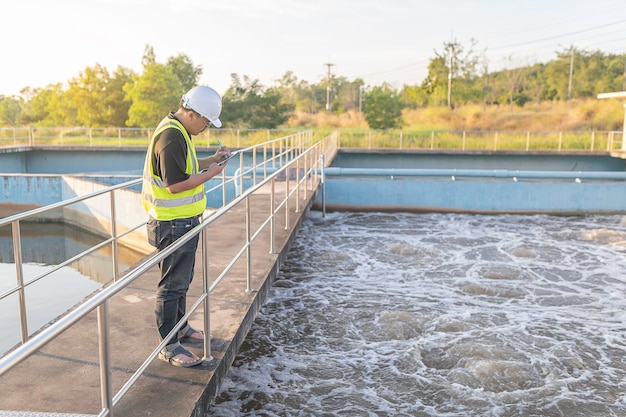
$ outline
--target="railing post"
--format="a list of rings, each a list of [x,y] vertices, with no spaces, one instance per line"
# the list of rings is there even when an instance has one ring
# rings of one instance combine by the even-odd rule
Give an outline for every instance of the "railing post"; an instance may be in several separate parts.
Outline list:
[[[267,143],[263,145],[263,179],[265,180],[267,177]]]
[[[526,150],[528,153],[529,149],[530,137],[530,133],[531,132],[527,131],[526,140]]]
[[[325,201],[326,197],[325,182],[325,175],[324,171],[325,167],[325,156],[322,152],[321,157],[320,178],[322,194],[322,214],[324,218],[326,215],[326,206]]]
[[[289,167],[286,167],[285,172],[286,173],[285,180],[285,230],[288,230],[290,228],[289,209],[289,184],[290,180]]]
[[[16,283],[19,289],[18,292],[19,313],[21,326],[21,338],[23,344],[28,340],[29,335],[28,331],[26,303],[25,294],[24,283],[23,266],[21,244],[21,238],[19,220],[12,223],[13,244],[16,272]]]
[[[112,416],[112,405],[111,368],[110,360],[109,337],[109,325],[108,300],[105,300],[102,304],[97,307],[98,337],[99,343],[100,373],[101,402],[102,408],[109,411],[109,413],[104,415]]]
[[[227,186],[226,181],[226,169],[225,169],[221,171],[222,185],[221,189],[222,193],[222,207],[226,205],[227,204],[227,200],[226,187]],[[233,182],[236,180],[233,176]]]
[[[248,195],[245,200],[246,202],[246,245],[247,243],[246,252],[246,258],[247,262],[246,264],[247,268],[246,279],[247,286],[246,290],[247,294],[252,292],[251,271],[252,267],[251,262],[252,264],[251,256],[252,258],[251,249],[251,209],[250,196]]]
[[[240,154],[239,165],[239,177],[240,193],[243,194],[244,190],[244,171],[243,158],[243,154]]]
[[[595,143],[595,131],[592,131],[591,142],[590,149],[591,153],[594,149]]]
[[[313,152],[308,152],[304,159],[304,166],[303,171],[304,177],[303,182],[304,180],[303,200],[304,198],[305,202],[308,196],[309,178],[309,175],[308,175],[311,163]]]
[[[462,136],[462,148],[463,152],[465,150],[466,140],[466,131],[463,131]]]
[[[118,281],[119,277],[118,247],[117,229],[116,226],[117,222],[116,207],[115,190],[110,191],[110,200],[111,222],[112,251],[114,281]]]
[[[562,132],[559,132],[559,138],[558,147],[558,151],[561,151],[562,147]]]
[[[209,288],[210,290],[209,271],[209,250],[208,245],[209,239],[207,226],[201,231],[202,253],[202,263],[203,285],[203,292],[205,296],[203,303],[204,315],[204,356],[203,360],[208,361],[212,359],[211,350],[211,340],[210,333],[211,335],[210,314],[210,295]]]
[[[497,149],[498,136],[498,132],[496,130],[494,137],[494,151],[498,150]]]
[[[271,182],[270,206],[270,253],[275,253],[275,248],[274,250],[275,242],[275,177],[272,177]]]
[[[295,212],[298,213],[300,212],[300,174],[299,176],[300,170],[300,160],[299,158],[296,162],[296,205]]]
[[[434,148],[434,131],[431,131],[431,144],[430,149],[433,150]]]
[[[257,159],[257,151],[256,147],[252,149],[252,157],[253,163],[252,161],[253,181],[253,185],[256,185],[257,183],[256,175]]]

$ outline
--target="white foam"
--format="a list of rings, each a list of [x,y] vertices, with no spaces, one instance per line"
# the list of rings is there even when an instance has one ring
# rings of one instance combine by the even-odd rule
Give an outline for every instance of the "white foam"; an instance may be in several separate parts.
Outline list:
[[[313,212],[305,223],[278,281],[290,283],[274,287],[221,393],[211,415],[255,415],[254,408],[263,409],[263,415],[342,415],[447,416],[474,415],[512,416],[531,415],[603,416],[626,415],[624,349],[626,345],[626,264],[624,260],[626,233],[621,216],[583,216],[579,217],[439,214],[331,213],[325,217]]]

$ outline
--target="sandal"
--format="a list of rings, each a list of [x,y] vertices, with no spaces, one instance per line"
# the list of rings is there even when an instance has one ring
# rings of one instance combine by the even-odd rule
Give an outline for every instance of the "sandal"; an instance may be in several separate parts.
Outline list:
[[[178,336],[178,340],[180,343],[191,344],[204,344],[204,333],[205,332],[193,329],[191,326],[187,326],[187,330],[183,332],[183,331],[179,332]],[[192,338],[191,336],[196,333],[202,334],[202,338]]]
[[[182,346],[178,345],[176,348],[170,351],[165,348],[159,353],[158,358],[174,366],[183,367],[192,367],[201,364],[203,360],[199,358],[191,362],[185,362],[179,359],[176,359],[176,356],[182,354],[191,358],[195,356]]]

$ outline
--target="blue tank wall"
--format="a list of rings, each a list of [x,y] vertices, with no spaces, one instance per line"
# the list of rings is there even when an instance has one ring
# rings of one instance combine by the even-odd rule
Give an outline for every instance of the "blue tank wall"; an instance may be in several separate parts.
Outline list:
[[[110,173],[140,175],[142,174],[146,150],[139,148],[80,148],[55,147],[51,148],[40,148],[0,149],[0,173],[57,174],[71,174],[90,173],[95,174]],[[198,157],[202,158],[215,154],[215,149],[198,150]],[[230,164],[226,169],[234,171],[236,164]]]
[[[326,173],[324,194],[318,193],[315,208],[324,205],[329,209],[364,210],[473,211],[478,212],[626,212],[626,184],[623,160],[606,155],[573,154],[514,154],[492,153],[478,154],[431,152],[403,152],[345,151],[341,150]],[[81,149],[54,148],[30,150],[0,150],[0,173],[93,174],[109,172],[111,185],[129,178],[119,179],[112,175],[126,174],[130,177],[140,175],[146,150],[125,148]],[[60,180],[41,175],[19,178],[9,175],[0,179],[0,203],[16,203],[44,205],[59,201]],[[209,207],[221,206],[221,192],[209,194]],[[228,199],[233,198],[236,192],[234,186],[227,189]],[[227,168],[229,175],[233,175],[239,166],[233,164]],[[215,151],[199,152],[201,158]],[[570,177],[553,174],[570,173]],[[245,188],[251,184],[245,181]]]
[[[383,168],[406,169],[440,169],[444,168],[467,169],[479,169],[492,170],[496,169],[517,170],[562,171],[623,171],[625,167],[625,160],[607,155],[587,154],[531,153],[523,153],[487,152],[483,153],[435,152],[424,152],[420,153],[391,151],[370,151],[340,150],[332,164],[333,167],[350,168]]]
[[[581,213],[585,212],[606,213],[619,213],[626,212],[626,181],[607,181],[545,180],[480,179],[422,178],[392,178],[388,175],[378,177],[344,178],[327,175],[324,186],[324,195],[318,194],[315,207],[320,210],[324,201],[327,210],[362,211],[409,211],[442,212],[509,213]]]

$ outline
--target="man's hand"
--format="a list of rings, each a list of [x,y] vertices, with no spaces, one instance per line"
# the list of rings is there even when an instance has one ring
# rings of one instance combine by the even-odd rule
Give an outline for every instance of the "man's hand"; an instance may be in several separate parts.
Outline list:
[[[215,159],[215,161],[219,162],[228,159],[229,156],[230,158],[231,152],[227,147],[223,147],[223,146],[218,149],[214,155]]]

